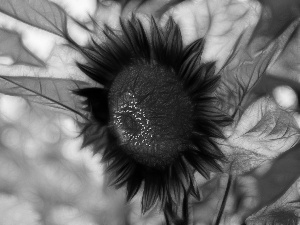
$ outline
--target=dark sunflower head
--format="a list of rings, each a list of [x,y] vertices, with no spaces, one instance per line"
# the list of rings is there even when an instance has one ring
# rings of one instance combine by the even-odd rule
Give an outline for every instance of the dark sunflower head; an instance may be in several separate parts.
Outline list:
[[[91,113],[91,119],[86,124],[83,132],[85,136],[85,144],[92,144],[96,152],[103,150],[103,161],[107,163],[107,169],[114,178],[114,184],[118,187],[127,186],[128,201],[134,196],[143,184],[142,208],[144,212],[151,208],[158,199],[162,204],[179,201],[182,191],[189,189],[194,196],[198,197],[198,191],[194,183],[194,171],[196,170],[207,178],[210,170],[220,170],[219,162],[224,157],[213,138],[223,138],[219,127],[229,123],[229,119],[218,110],[214,93],[219,77],[214,74],[214,63],[200,63],[203,46],[203,41],[200,39],[183,48],[181,34],[178,26],[170,19],[164,28],[160,28],[152,18],[150,31],[146,32],[141,22],[134,17],[129,21],[121,22],[121,32],[117,33],[107,27],[103,30],[108,40],[100,45],[94,42],[90,48],[82,50],[88,60],[87,64],[78,64],[79,68],[88,76],[103,86],[102,88],[89,88],[77,90],[77,94],[86,97],[87,110]]]

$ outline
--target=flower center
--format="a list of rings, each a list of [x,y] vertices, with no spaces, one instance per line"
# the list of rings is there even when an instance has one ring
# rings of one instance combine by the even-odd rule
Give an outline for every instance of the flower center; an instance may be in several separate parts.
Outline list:
[[[184,148],[192,128],[191,118],[193,110],[192,103],[188,96],[184,91],[183,86],[173,70],[157,64],[143,63],[138,63],[123,69],[115,79],[110,89],[109,100],[109,104],[111,113],[111,123],[114,132],[118,138],[125,152],[131,156],[138,162],[153,167],[161,166],[164,167],[172,162]]]

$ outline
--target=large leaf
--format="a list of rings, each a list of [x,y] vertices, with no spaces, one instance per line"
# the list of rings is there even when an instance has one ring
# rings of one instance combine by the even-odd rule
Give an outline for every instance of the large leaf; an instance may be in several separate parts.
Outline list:
[[[229,154],[241,154],[245,153],[262,155],[270,159],[275,157],[291,148],[298,140],[300,135],[298,126],[291,112],[289,112],[279,107],[275,101],[270,97],[264,97],[259,99],[251,105],[246,110],[232,130],[232,134],[227,139],[225,144],[229,146],[228,149],[224,148],[225,151],[229,151]],[[241,149],[245,149],[242,152]]]
[[[0,65],[1,74],[0,75],[0,93],[23,97],[33,103],[37,103],[48,109],[58,110],[64,113],[66,113],[78,118],[78,116],[85,117],[82,113],[81,102],[79,98],[72,94],[72,90],[88,85],[92,86],[96,84],[92,82],[76,67],[75,62],[83,60],[79,53],[71,48],[64,45],[56,45],[47,61],[47,67],[32,67],[21,65],[5,66],[7,65]]]
[[[188,44],[200,38],[205,37],[206,43],[202,58],[204,61],[217,61],[218,68],[222,65],[231,51],[234,44],[242,32],[246,29],[253,29],[259,17],[259,4],[254,1],[225,0],[221,1],[217,0],[204,0],[200,1],[185,1],[173,7],[163,15],[162,20],[164,23],[169,15],[173,17],[180,27],[184,44]]]
[[[67,31],[66,26],[67,20],[67,16],[64,10],[56,4],[47,0],[0,0],[0,12],[1,12],[30,25],[64,37]]]
[[[14,61],[13,65],[14,64],[24,64],[34,66],[45,66],[44,62],[32,54],[23,44],[21,38],[19,34],[13,31],[5,30],[7,29],[0,28],[0,55],[2,56],[11,57]]]
[[[261,38],[251,39],[250,33],[244,33],[237,42],[233,50],[231,55],[220,72],[222,79],[217,91],[221,106],[222,109],[230,114],[234,118],[238,120],[246,107],[254,101],[257,94],[256,92],[262,91],[256,89],[254,93],[252,89],[261,84],[264,78],[274,66],[274,63],[285,48],[295,28],[295,24],[291,24],[277,39],[266,45],[262,46],[260,39]]]
[[[36,79],[21,77],[10,77],[0,76],[1,88],[0,92],[5,94],[17,96],[21,96],[29,101],[30,104],[38,104],[44,107],[70,115],[75,118],[80,119],[87,118],[83,111],[79,97],[73,94],[71,91],[86,86],[86,83],[65,79],[34,78]]]
[[[248,95],[247,95],[253,86],[257,84],[269,65],[276,50],[276,46],[273,45],[261,52],[256,55],[252,55],[245,50],[240,50],[231,62],[221,71],[222,80],[217,90],[217,94],[220,101],[222,110],[230,114],[234,118],[238,119],[241,115],[244,109],[244,103]]]

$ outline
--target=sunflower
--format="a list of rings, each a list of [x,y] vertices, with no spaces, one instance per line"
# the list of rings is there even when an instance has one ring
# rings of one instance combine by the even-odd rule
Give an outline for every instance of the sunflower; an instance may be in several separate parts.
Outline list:
[[[84,139],[84,145],[92,145],[95,152],[101,152],[108,171],[112,179],[112,184],[118,188],[127,187],[127,201],[131,200],[139,190],[143,190],[142,199],[142,213],[146,212],[158,202],[163,206],[171,204],[179,204],[182,194],[189,190],[192,195],[199,199],[199,192],[195,184],[194,174],[196,170],[207,179],[211,171],[221,171],[221,161],[225,159],[216,142],[216,138],[224,138],[221,131],[221,127],[229,124],[231,120],[218,109],[218,104],[214,92],[219,80],[219,76],[215,75],[214,62],[201,63],[201,58],[204,42],[200,39],[185,47],[183,45],[180,29],[171,18],[164,27],[159,26],[152,17],[148,33],[140,20],[133,16],[130,20],[120,21],[121,30],[117,32],[107,26],[104,30],[106,42],[99,44],[93,41],[90,46],[81,50],[87,58],[87,64],[78,63],[78,67],[89,77],[99,83],[101,87],[78,89],[75,94],[85,97],[86,110],[91,113],[91,118],[86,122],[83,129]]]

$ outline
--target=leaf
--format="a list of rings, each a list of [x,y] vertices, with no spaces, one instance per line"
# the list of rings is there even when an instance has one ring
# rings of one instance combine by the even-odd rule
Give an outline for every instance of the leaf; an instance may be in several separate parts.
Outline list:
[[[48,67],[33,67],[22,65],[14,65],[12,66],[0,65],[0,93],[23,97],[35,104],[37,103],[47,108],[47,109],[58,110],[64,113],[71,115],[77,120],[79,116],[85,118],[81,108],[81,99],[72,94],[72,90],[78,89],[79,87],[96,86],[95,82],[93,82],[84,74],[79,70],[75,64],[76,61],[82,61],[83,59],[80,53],[65,45],[56,45],[46,63]]]
[[[227,158],[230,163],[224,167],[224,171],[230,171],[235,173],[236,174],[242,174],[267,162],[270,161],[270,157],[266,156],[266,155],[251,151],[248,150],[241,147],[233,147],[233,148],[228,155],[226,155]]]
[[[256,35],[262,36],[269,41],[279,36],[282,32],[284,30],[294,21],[300,16],[300,4],[298,0],[257,0],[262,4],[262,8],[263,7],[260,20],[255,32]]]
[[[76,119],[80,119],[87,118],[85,115],[81,105],[81,102],[78,96],[72,94],[72,90],[79,89],[77,88],[86,86],[86,83],[82,82],[65,79],[36,78],[20,77],[10,77],[0,76],[1,83],[1,87],[0,92],[4,94],[12,95],[17,96],[21,96],[27,100],[28,100],[30,104],[38,104],[53,110],[61,112],[72,116]]]
[[[229,113],[233,118],[239,119],[244,109],[244,103],[247,97],[249,97],[248,93],[258,82],[262,76],[265,72],[271,61],[277,49],[276,43],[273,43],[264,50],[256,54],[250,52],[242,46],[242,42],[237,43],[236,49],[239,49],[236,53],[234,49],[233,51],[232,59],[230,59],[226,66],[220,71],[221,78],[221,82],[216,92],[218,97],[220,101],[222,110]]]
[[[23,44],[21,38],[19,34],[13,31],[5,30],[7,29],[0,28],[0,55],[2,56],[6,56],[10,57],[14,60],[14,64],[24,64],[34,66],[45,66],[44,62],[32,54]]]
[[[271,97],[264,97],[259,99],[247,108],[233,129],[233,133],[227,138],[226,145],[223,147],[225,151],[230,152],[229,155],[234,154],[253,154],[253,153],[270,159],[275,157],[291,148],[299,139],[299,129],[294,118],[291,113],[280,108]],[[244,151],[239,151],[244,148]],[[236,157],[239,161],[238,157]]]
[[[67,33],[66,22],[67,24],[67,16],[64,10],[56,4],[47,0],[0,0],[0,12],[1,12],[30,25],[47,31],[60,36],[65,36]]]
[[[243,33],[238,40],[235,45],[230,56],[219,73],[222,78],[220,86],[218,87],[217,94],[220,101],[220,107],[238,120],[245,109],[248,106],[257,99],[257,92],[262,92],[256,89],[254,93],[252,89],[261,84],[262,80],[267,74],[269,75],[276,68],[276,61],[289,42],[295,28],[295,22],[288,27],[275,39],[269,43],[262,42],[260,37],[250,31]]]
[[[168,16],[172,16],[175,21],[179,26],[181,30],[184,45],[187,45],[200,38],[205,38],[206,42],[205,48],[202,57],[203,61],[217,61],[217,71],[221,67],[230,53],[234,44],[242,32],[248,29],[254,30],[253,29],[259,17],[259,4],[255,1],[223,0],[224,1],[214,0],[203,0],[201,1],[184,1],[168,10],[162,17],[162,21],[164,24],[167,20]]]
[[[26,77],[47,78],[51,78],[68,79],[81,81],[89,83],[92,85],[96,84],[90,79],[82,72],[80,70],[76,65],[76,61],[84,63],[84,58],[80,53],[69,46],[65,45],[55,45],[49,57],[45,63],[48,66],[44,67],[34,67],[23,65],[13,65],[9,66],[5,65],[0,65],[0,71],[1,71],[0,75],[11,77],[18,77],[22,76]],[[1,82],[0,84],[0,90],[1,88]]]
[[[270,75],[274,76],[277,78],[288,80],[299,83],[300,82],[300,78],[299,74],[300,70],[300,54],[298,50],[300,46],[300,40],[299,42],[300,32],[300,25],[298,21],[295,28],[292,33],[289,37],[288,41],[283,50],[280,54],[277,59],[272,66],[268,71]]]

